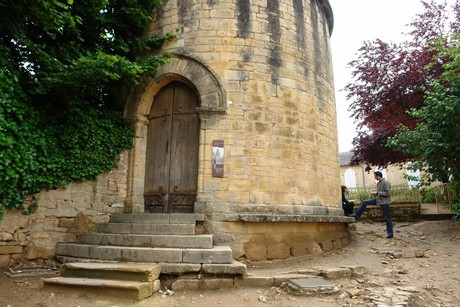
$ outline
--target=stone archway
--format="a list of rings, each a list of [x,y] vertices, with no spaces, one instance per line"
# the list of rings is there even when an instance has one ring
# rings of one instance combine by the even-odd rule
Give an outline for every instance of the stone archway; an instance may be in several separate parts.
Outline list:
[[[144,83],[141,89],[137,89],[133,91],[128,99],[125,110],[125,117],[132,119],[135,132],[134,145],[129,154],[127,181],[127,193],[124,208],[125,213],[143,212],[144,208],[144,199],[143,195],[144,189],[145,167],[146,156],[148,116],[154,97],[164,86],[172,81],[178,80],[187,84],[196,90],[199,101],[199,106],[198,111],[200,115],[214,113],[225,113],[227,106],[226,93],[222,82],[215,72],[209,67],[197,58],[187,56],[179,54],[174,54],[169,63],[159,68],[156,77],[147,79]],[[200,152],[204,149],[200,148]]]

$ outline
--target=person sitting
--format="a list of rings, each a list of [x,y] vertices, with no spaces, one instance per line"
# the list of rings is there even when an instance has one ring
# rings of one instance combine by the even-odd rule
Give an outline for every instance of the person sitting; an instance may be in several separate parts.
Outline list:
[[[346,186],[342,185],[341,187],[342,193],[342,207],[346,216],[351,216],[353,213],[354,203],[355,205],[354,200],[349,200],[347,199],[348,195],[348,190]]]

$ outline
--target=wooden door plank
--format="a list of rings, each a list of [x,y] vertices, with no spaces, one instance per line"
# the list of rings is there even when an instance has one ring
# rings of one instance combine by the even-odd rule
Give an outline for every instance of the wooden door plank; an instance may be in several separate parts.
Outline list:
[[[154,99],[149,116],[149,123],[147,135],[146,166],[146,171],[144,189],[144,196],[148,205],[157,208],[152,208],[148,211],[163,212],[167,210],[169,183],[169,177],[171,153],[171,141],[172,115],[173,107],[172,103],[174,95],[174,85],[168,85],[162,89]]]
[[[196,110],[199,103],[198,97],[190,87],[182,83],[176,83],[174,101],[174,110],[172,134],[173,145],[171,155],[171,159],[175,162],[171,164],[170,179],[170,185],[174,193],[172,199],[171,209],[176,212],[189,211],[193,212],[193,204],[195,199],[197,187],[198,165],[199,125],[199,118]]]

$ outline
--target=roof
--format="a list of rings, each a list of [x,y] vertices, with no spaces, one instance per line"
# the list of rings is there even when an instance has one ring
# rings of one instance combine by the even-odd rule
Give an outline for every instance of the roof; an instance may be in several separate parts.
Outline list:
[[[340,166],[346,166],[350,165],[353,154],[351,151],[346,151],[348,152],[343,152],[339,153],[339,160]]]

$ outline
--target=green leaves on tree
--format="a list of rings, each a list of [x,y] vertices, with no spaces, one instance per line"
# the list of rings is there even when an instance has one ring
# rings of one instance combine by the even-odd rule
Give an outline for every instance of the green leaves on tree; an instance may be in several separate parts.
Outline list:
[[[409,110],[408,114],[417,121],[417,125],[412,129],[404,125],[399,125],[396,135],[388,140],[388,144],[391,148],[400,150],[418,158],[411,167],[425,173],[424,182],[429,184],[436,181],[449,183],[456,196],[460,195],[460,135],[456,132],[460,130],[460,34],[450,36],[448,45],[444,44],[446,40],[440,40],[434,49],[436,53],[434,60],[437,64],[441,63],[443,70],[439,77],[430,78],[430,86],[424,87],[424,103],[421,108]],[[460,205],[458,202],[453,208],[458,218],[460,218]]]
[[[168,55],[155,55],[155,49],[175,35],[144,35],[155,8],[161,1],[143,0],[119,0],[115,1],[99,0],[28,0],[18,1],[0,0],[0,122],[0,214],[3,207],[22,209],[26,214],[34,210],[35,205],[23,208],[26,195],[66,185],[71,181],[94,179],[102,172],[106,172],[116,167],[116,159],[123,149],[132,147],[133,132],[130,123],[121,116],[127,96],[133,87],[138,85],[143,77],[154,76],[157,68],[168,62]]]

